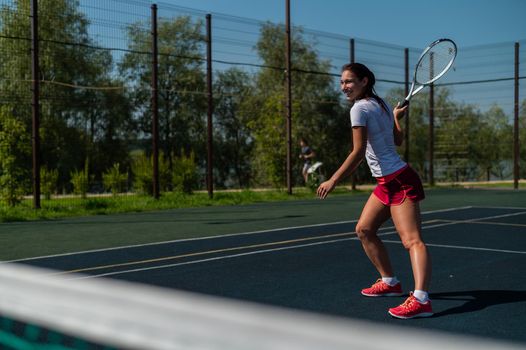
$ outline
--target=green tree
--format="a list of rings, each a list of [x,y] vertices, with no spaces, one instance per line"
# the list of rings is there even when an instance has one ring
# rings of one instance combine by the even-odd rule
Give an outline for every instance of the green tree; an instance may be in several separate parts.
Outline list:
[[[83,169],[84,170],[73,170],[70,174],[71,180],[70,180],[73,187],[73,193],[81,196],[82,199],[86,199],[90,184],[92,181],[92,177],[90,176],[88,162],[87,160]]]
[[[205,75],[202,69],[202,56],[203,26],[202,21],[193,22],[188,15],[167,20],[159,21],[158,28],[159,65],[158,75],[160,147],[172,169],[174,154],[183,148],[187,153],[193,150],[196,154],[205,154],[206,141],[206,133],[203,132],[205,124],[206,99],[204,93]],[[119,67],[121,74],[127,83],[130,92],[129,97],[141,131],[145,138],[151,134],[151,89],[150,84],[152,75],[151,66],[151,36],[149,23],[138,22],[128,26],[127,33],[130,43],[129,48],[131,52],[125,55]]]
[[[441,120],[439,124],[436,124],[435,139],[435,177],[448,181],[465,181],[473,178],[477,172],[476,165],[472,161],[473,157],[476,153],[479,146],[478,141],[479,139],[477,134],[481,127],[480,118],[477,111],[471,106],[457,106],[451,113],[449,118]],[[436,174],[442,170],[443,175]]]
[[[267,96],[262,105],[258,108],[259,112],[257,117],[248,122],[248,126],[253,130],[252,134],[255,140],[253,167],[254,176],[257,184],[265,186],[272,186],[276,188],[283,188],[285,182],[286,170],[285,166],[286,148],[285,125],[283,115],[283,99],[281,94],[277,93],[273,96]]]
[[[82,132],[82,140],[86,155],[90,160],[91,170],[97,180],[101,181],[105,170],[117,163],[126,168],[130,168],[131,160],[129,152],[129,144],[135,142],[138,133],[132,120],[130,103],[121,89],[105,90],[94,90],[88,89],[83,94],[81,109],[78,114],[72,116],[76,129]],[[125,84],[114,79],[104,78],[112,74],[109,70],[101,73],[101,77],[93,79],[93,84],[97,86],[116,87]],[[112,60],[107,60],[107,67],[112,67]]]
[[[90,37],[88,31],[89,21],[79,9],[79,2],[66,0],[39,0],[40,77],[41,83],[41,163],[59,171],[59,180],[62,186],[66,184],[71,171],[82,165],[84,161],[95,148],[93,144],[101,134],[105,134],[104,140],[117,138],[122,127],[118,123],[124,114],[122,108],[123,104],[115,104],[116,100],[107,96],[123,95],[118,91],[96,91],[88,89],[76,88],[69,85],[88,86],[97,86],[120,85],[111,78],[113,64],[111,54],[106,50],[95,50],[96,43]],[[8,78],[0,80],[0,92],[9,91],[9,105],[15,117],[24,122],[29,135],[31,130],[30,83],[31,76],[30,55],[30,36],[29,1],[16,0],[9,6],[4,6],[0,11],[0,51],[5,52],[0,70],[0,76]],[[111,144],[111,147],[105,147],[105,156],[109,158],[122,157],[124,147],[120,144]],[[102,131],[100,125],[110,123],[112,127]],[[105,169],[92,161],[93,169]],[[26,167],[31,168],[29,162]]]
[[[134,189],[140,193],[151,195],[153,194],[153,157],[147,155],[142,153],[134,157],[132,164],[133,184]],[[162,152],[159,157],[159,184],[162,191],[170,190],[172,186],[172,174],[169,167],[168,161]]]
[[[245,113],[250,107],[245,101],[250,100],[254,90],[251,75],[235,67],[218,73],[214,85],[215,92],[214,111],[214,150],[219,150],[214,153],[214,181],[216,186],[245,188],[249,186],[251,179],[251,154],[253,147],[252,136],[248,124],[252,117],[251,113]]]
[[[307,138],[328,171],[333,171],[343,160],[350,148],[350,127],[345,110],[340,104],[339,94],[333,76],[329,74],[330,62],[319,58],[315,48],[315,43],[306,39],[301,28],[295,28],[291,42],[292,82],[293,80],[292,101],[293,116],[292,121],[292,137],[294,145],[293,168],[297,169],[295,178],[299,179],[301,175],[298,159],[299,149],[298,143],[301,136]],[[250,100],[253,118],[261,120],[253,122],[254,144],[254,162],[260,165],[258,181],[262,183],[275,182],[285,183],[285,168],[286,160],[285,141],[284,99],[285,36],[283,25],[265,23],[261,29],[261,34],[256,48],[264,64],[256,78],[257,94]],[[273,126],[268,126],[265,122],[273,122]],[[274,171],[273,175],[268,171]],[[260,145],[270,145],[266,147]]]
[[[183,193],[190,194],[197,188],[198,184],[198,172],[197,166],[195,162],[195,157],[193,153],[187,156],[182,152],[179,157],[175,158],[174,164],[174,168],[172,176],[173,186],[175,191],[178,191]]]
[[[57,191],[58,175],[58,171],[55,169],[48,169],[46,165],[40,168],[41,189],[41,193],[44,195],[45,199],[50,200],[52,195]]]
[[[478,134],[478,149],[476,162],[479,166],[479,178],[483,178],[487,177],[486,173],[492,174],[498,178],[504,179],[510,176],[512,169],[511,165],[513,160],[513,127],[510,123],[507,116],[502,108],[497,105],[493,105],[488,111],[481,116],[482,124]]]
[[[106,190],[110,190],[113,196],[115,196],[119,193],[123,193],[126,189],[126,185],[128,178],[128,174],[125,172],[121,172],[119,163],[115,163],[114,165],[103,174],[103,183]]]
[[[519,174],[521,179],[526,179],[526,99],[524,99],[521,104],[520,108],[519,119]]]
[[[25,166],[24,166],[30,155],[30,141],[23,124],[15,118],[4,107],[0,109],[0,199],[10,206],[14,206],[20,202],[23,195],[29,191],[30,185],[28,179],[31,179],[31,174]]]

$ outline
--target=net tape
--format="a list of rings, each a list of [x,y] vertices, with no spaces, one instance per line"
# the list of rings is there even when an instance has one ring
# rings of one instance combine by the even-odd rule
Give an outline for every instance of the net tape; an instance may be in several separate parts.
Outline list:
[[[406,349],[408,345],[430,349],[519,349],[517,344],[496,342],[488,339],[477,339],[454,335],[395,327],[348,319],[331,317],[221,298],[115,280],[100,279],[76,279],[61,275],[52,275],[54,271],[34,268],[19,264],[3,263],[0,267],[0,314],[24,321],[120,349],[175,350],[179,349],[246,350],[273,349],[277,350],[346,349]]]

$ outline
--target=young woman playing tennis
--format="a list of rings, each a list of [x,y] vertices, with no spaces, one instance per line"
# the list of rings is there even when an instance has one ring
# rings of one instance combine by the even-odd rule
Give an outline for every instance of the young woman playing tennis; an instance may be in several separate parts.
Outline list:
[[[387,251],[377,234],[378,228],[391,217],[404,246],[409,252],[415,284],[414,289],[404,303],[388,311],[393,317],[402,318],[427,317],[433,314],[428,294],[429,283],[431,271],[431,261],[426,247],[421,237],[421,221],[419,203],[425,196],[420,178],[414,170],[398,156],[395,148],[403,143],[403,132],[399,122],[408,107],[397,107],[391,112],[388,106],[374,91],[375,76],[365,65],[357,63],[343,65],[341,77],[341,89],[349,101],[354,102],[350,112],[352,128],[353,149],[347,158],[330,179],[321,184],[317,190],[317,194],[322,200],[333,190],[336,184],[355,170],[363,159],[366,159],[372,174],[377,179],[377,185],[364,207],[356,227],[356,232],[367,255],[381,276],[372,286],[361,291],[364,296],[372,297],[385,296],[398,296],[403,295],[401,285],[393,272]]]

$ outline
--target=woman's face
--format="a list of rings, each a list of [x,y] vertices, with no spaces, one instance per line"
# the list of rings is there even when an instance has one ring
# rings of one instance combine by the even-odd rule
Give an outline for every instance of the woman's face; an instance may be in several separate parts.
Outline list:
[[[368,78],[364,77],[361,81],[351,70],[346,70],[342,72],[341,78],[340,85],[342,91],[346,96],[349,101],[354,101],[362,96],[364,92],[366,86],[368,82]]]

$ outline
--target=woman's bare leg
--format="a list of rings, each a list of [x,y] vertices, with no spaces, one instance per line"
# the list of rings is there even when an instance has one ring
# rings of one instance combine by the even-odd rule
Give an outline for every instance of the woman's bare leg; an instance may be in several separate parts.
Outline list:
[[[421,235],[421,220],[419,204],[407,199],[400,205],[391,207],[391,216],[403,244],[405,248],[409,251],[415,284],[415,290],[419,290],[428,291],[431,275],[431,260],[426,246],[422,240]]]
[[[377,232],[381,225],[391,216],[389,207],[384,205],[374,194],[371,194],[363,209],[356,227],[356,232],[362,244],[364,251],[382,277],[393,277],[393,272],[387,251],[384,245],[377,235]]]

